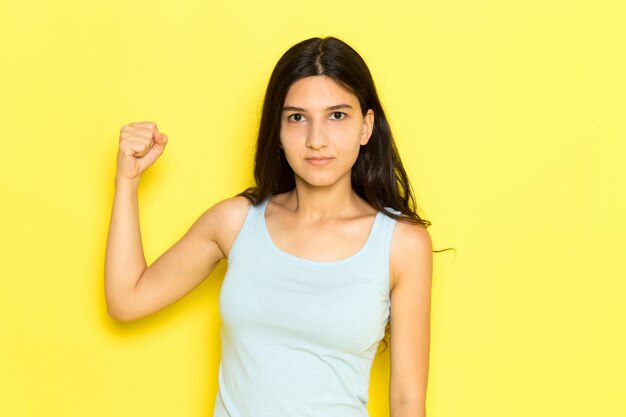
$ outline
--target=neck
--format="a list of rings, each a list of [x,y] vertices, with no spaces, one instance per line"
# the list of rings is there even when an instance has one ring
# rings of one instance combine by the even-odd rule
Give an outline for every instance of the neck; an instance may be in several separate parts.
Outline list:
[[[296,187],[286,199],[286,206],[299,216],[315,221],[332,218],[353,213],[358,205],[358,197],[349,184],[348,187],[337,184],[327,187],[311,186],[308,184],[300,184],[296,180]]]

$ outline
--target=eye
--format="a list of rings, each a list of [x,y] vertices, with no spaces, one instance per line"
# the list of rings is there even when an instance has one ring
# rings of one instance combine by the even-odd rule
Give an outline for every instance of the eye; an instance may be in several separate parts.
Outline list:
[[[332,115],[335,121],[336,120],[340,120],[346,117],[346,113],[340,112],[333,112]]]
[[[298,122],[302,120],[303,116],[301,114],[297,114],[297,113],[289,116],[288,119],[289,121],[293,121]]]

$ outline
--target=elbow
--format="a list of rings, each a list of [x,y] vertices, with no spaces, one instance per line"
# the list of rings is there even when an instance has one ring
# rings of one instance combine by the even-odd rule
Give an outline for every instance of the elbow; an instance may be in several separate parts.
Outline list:
[[[120,309],[115,309],[108,305],[107,309],[107,313],[110,318],[116,321],[121,322],[129,322],[135,320],[127,314],[122,311],[118,310]]]
[[[426,417],[426,410],[425,406],[424,401],[410,401],[406,402],[390,402],[390,417]]]
[[[138,315],[134,315],[127,312],[118,312],[110,310],[107,310],[108,316],[114,320],[120,322],[130,322],[135,321],[143,317],[144,316]]]
[[[119,322],[128,322],[136,320],[135,314],[133,314],[131,306],[133,305],[132,299],[132,295],[130,294],[113,291],[109,288],[105,288],[105,299],[107,315],[112,319]]]
[[[107,300],[107,315],[112,319],[119,322],[128,322],[136,320],[136,317],[132,314],[128,308],[125,308],[123,303],[116,302],[110,301],[112,300]]]

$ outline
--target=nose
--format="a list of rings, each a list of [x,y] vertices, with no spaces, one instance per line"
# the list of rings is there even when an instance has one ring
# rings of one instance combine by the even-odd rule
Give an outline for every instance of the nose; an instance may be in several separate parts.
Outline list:
[[[319,149],[328,145],[328,138],[326,130],[322,123],[312,122],[308,125],[310,126],[307,133],[306,146],[313,149]]]

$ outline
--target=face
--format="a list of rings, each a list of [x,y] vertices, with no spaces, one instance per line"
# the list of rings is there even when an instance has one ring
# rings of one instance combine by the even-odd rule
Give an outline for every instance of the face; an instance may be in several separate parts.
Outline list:
[[[296,184],[306,185],[302,182],[315,186],[326,186],[345,181],[350,184],[352,167],[356,160],[361,146],[367,144],[372,132],[374,115],[371,109],[363,116],[357,97],[329,77],[321,75],[302,78],[292,84],[285,98],[281,119],[280,141],[287,160],[295,174]]]

